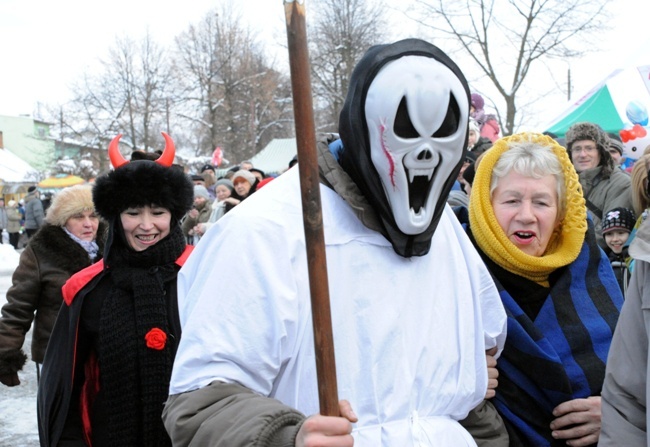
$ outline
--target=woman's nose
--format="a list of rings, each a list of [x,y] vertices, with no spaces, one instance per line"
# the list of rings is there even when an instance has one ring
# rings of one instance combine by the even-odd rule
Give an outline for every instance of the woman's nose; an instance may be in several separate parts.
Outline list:
[[[527,222],[534,220],[535,218],[533,211],[532,203],[526,201],[522,201],[522,203],[519,209],[519,211],[518,216],[520,220]]]
[[[142,217],[141,215],[140,226],[144,229],[148,229],[152,227],[153,226],[153,222],[150,216],[146,214],[145,213]]]

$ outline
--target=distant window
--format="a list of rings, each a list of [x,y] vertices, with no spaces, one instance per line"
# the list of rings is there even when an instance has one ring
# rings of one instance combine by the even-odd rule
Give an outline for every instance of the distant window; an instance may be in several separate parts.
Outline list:
[[[46,132],[44,128],[40,127],[38,128],[37,129],[37,136],[40,138],[45,138],[46,136]]]

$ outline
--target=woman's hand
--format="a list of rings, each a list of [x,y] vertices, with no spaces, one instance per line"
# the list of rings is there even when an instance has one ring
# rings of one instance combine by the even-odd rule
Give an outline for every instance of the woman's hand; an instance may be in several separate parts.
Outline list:
[[[195,235],[203,236],[205,232],[205,225],[202,223],[200,223],[193,227],[193,231]]]
[[[486,351],[486,357],[488,377],[488,388],[484,399],[490,399],[496,396],[496,389],[498,386],[498,379],[499,373],[497,369],[497,361],[494,356],[498,351],[498,347],[494,347]]]
[[[357,422],[358,418],[353,411],[349,402],[345,400],[340,400],[339,405],[340,417],[316,415],[310,416],[302,425],[297,435],[295,445],[298,447],[350,447],[354,445],[354,440],[351,434],[352,430],[352,423]]]
[[[241,201],[236,199],[232,197],[229,197],[225,199],[224,198],[223,202],[233,205],[233,206],[238,205]]]
[[[551,422],[552,436],[556,439],[565,439],[568,446],[586,446],[597,443],[599,437],[601,426],[601,400],[600,396],[594,396],[584,399],[576,399],[565,402],[559,405],[553,410],[553,414],[556,418]]]

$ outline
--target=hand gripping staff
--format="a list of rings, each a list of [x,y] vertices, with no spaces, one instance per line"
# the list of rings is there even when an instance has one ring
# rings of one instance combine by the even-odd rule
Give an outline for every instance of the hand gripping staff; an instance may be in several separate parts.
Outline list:
[[[320,406],[320,414],[328,416],[339,416],[338,396],[330,306],[319,181],[313,108],[310,81],[310,70],[307,45],[305,13],[305,0],[284,0],[294,112],[304,227],[308,266],[317,375]]]

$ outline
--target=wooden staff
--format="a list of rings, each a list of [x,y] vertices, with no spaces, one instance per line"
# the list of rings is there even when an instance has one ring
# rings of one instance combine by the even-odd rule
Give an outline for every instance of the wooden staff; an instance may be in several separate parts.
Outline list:
[[[330,306],[320,192],[315,130],[310,80],[310,69],[307,45],[305,13],[304,1],[284,0],[287,31],[298,160],[301,190],[303,218],[308,265],[314,339],[320,408],[320,414],[330,416],[339,416],[338,396]]]

